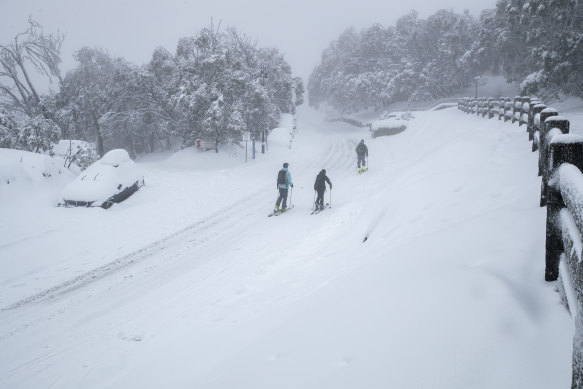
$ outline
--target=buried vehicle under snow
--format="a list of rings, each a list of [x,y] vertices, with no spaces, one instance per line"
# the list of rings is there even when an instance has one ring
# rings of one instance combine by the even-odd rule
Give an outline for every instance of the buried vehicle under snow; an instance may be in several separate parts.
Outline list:
[[[80,174],[76,179],[63,189],[61,196],[62,201],[59,206],[70,207],[74,206],[107,208],[126,199],[144,185],[144,179],[134,161],[132,161],[126,150],[116,149],[110,151]]]

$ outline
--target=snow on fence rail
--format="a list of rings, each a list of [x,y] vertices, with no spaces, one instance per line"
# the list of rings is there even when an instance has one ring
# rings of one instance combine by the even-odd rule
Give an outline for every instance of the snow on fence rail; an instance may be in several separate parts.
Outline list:
[[[558,115],[558,111],[547,106],[537,99],[523,96],[516,96],[512,99],[506,97],[496,98],[465,98],[458,100],[458,108],[466,113],[491,118],[497,116],[499,120],[509,121],[525,127],[532,145],[532,151],[539,152],[538,173],[541,178],[540,206],[546,206],[547,213],[546,226],[545,261],[545,281],[558,281],[557,287],[575,322],[575,333],[573,343],[572,372],[572,389],[583,389],[583,200],[583,137],[569,134],[570,121]]]

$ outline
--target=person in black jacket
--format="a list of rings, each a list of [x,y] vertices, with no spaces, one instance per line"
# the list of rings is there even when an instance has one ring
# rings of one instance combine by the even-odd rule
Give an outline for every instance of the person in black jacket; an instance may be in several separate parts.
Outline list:
[[[317,193],[317,198],[315,204],[316,209],[322,210],[324,207],[323,198],[326,187],[325,183],[327,182],[332,190],[332,184],[330,180],[326,175],[326,170],[322,169],[317,176],[314,185],[314,189]]]

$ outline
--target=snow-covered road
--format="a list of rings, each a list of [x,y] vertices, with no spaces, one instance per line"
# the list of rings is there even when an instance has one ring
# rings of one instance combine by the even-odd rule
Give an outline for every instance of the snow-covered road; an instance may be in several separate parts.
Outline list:
[[[190,150],[140,161],[148,185],[125,202],[110,209],[56,209],[54,201],[62,182],[28,195],[19,189],[0,194],[2,213],[7,218],[0,239],[0,388],[387,388],[488,388],[497,387],[530,388],[569,387],[573,326],[552,285],[543,281],[545,210],[538,207],[539,179],[536,174],[536,155],[531,152],[524,129],[506,123],[470,117],[454,109],[440,111],[416,113],[407,130],[397,136],[371,139],[367,130],[323,121],[317,112],[301,111],[291,149],[288,130],[277,130],[270,139],[269,153],[245,165],[242,151],[198,154]],[[282,162],[289,162],[294,183],[293,210],[279,217],[266,218],[276,198],[275,179]],[[314,178],[324,167],[333,183],[332,208],[311,217]],[[370,172],[356,174],[354,146],[363,137],[370,150]]]

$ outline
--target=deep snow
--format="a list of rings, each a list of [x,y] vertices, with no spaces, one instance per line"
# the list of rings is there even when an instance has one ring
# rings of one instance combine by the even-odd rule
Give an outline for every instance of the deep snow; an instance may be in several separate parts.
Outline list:
[[[290,145],[290,119],[269,138],[269,152],[245,163],[245,150],[234,146],[217,154],[189,149],[173,154],[155,155],[138,161],[148,185],[112,209],[57,209],[58,193],[73,177],[43,180],[0,187],[0,388],[451,388],[566,388],[570,386],[573,324],[552,283],[544,282],[545,209],[539,207],[540,179],[537,175],[537,155],[531,152],[524,126],[467,115],[452,108],[433,112],[416,112],[406,131],[394,136],[371,139],[368,130],[337,122],[324,122],[319,114],[304,108],[298,116],[298,130]],[[276,218],[266,218],[276,200],[275,178],[282,163],[288,161],[295,186],[291,197],[296,209]],[[314,178],[325,167],[335,189],[325,195],[333,207],[311,217]],[[357,175],[354,146],[363,137],[370,151],[370,171]]]

